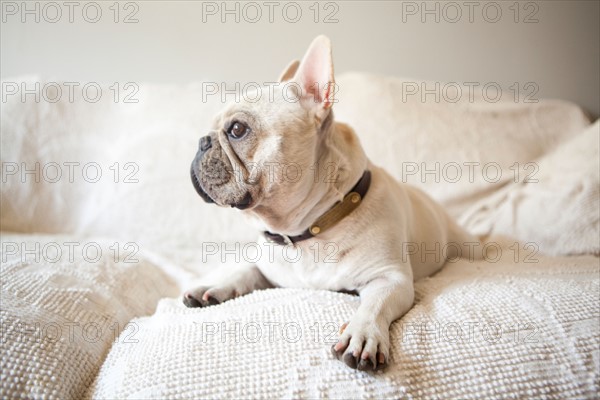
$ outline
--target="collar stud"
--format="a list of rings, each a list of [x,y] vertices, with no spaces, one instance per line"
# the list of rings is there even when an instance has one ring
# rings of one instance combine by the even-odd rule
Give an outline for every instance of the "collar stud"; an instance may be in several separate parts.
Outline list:
[[[350,200],[351,202],[356,204],[356,203],[360,202],[361,198],[360,194],[353,192],[350,196]]]

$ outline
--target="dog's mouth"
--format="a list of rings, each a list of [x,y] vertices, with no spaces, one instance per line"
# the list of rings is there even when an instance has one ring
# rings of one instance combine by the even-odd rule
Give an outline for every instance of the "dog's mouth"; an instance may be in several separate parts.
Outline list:
[[[192,164],[190,172],[192,183],[196,191],[205,202],[211,204],[217,204],[206,192],[202,187]],[[233,208],[237,208],[243,210],[250,208],[252,205],[253,200],[250,192],[246,192],[245,196],[239,201],[229,205]]]
[[[202,188],[193,167],[193,162],[190,170],[191,178],[194,187],[197,192],[203,200],[207,203],[215,203],[215,202]]]
[[[231,207],[237,208],[241,210],[244,210],[249,208],[252,204],[252,197],[250,193],[251,192],[246,192],[246,193],[242,200],[236,203],[232,204],[231,203]]]

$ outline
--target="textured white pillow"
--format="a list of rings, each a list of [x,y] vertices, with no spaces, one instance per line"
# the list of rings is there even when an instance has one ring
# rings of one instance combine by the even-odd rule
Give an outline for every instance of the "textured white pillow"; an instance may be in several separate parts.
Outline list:
[[[598,121],[584,131],[536,161],[537,172],[530,181],[511,184],[477,204],[463,218],[461,222],[472,231],[481,234],[504,234],[532,244],[548,255],[589,254],[600,255],[600,123]]]
[[[203,102],[201,85],[179,86],[163,86],[146,84],[140,86],[134,97],[138,103],[114,103],[113,92],[107,87],[103,87],[104,94],[96,104],[79,99],[71,104],[65,95],[56,103],[29,101],[23,104],[18,96],[9,97],[2,109],[2,143],[1,156],[4,171],[7,162],[19,164],[19,173],[7,175],[7,182],[2,185],[2,212],[0,226],[2,230],[25,232],[71,233],[108,237],[124,242],[132,241],[192,270],[209,269],[202,261],[203,242],[219,243],[252,240],[256,233],[241,220],[237,210],[227,210],[205,204],[195,192],[190,179],[190,165],[198,147],[198,139],[207,133],[213,117],[222,106],[219,96],[212,96]],[[24,181],[21,176],[21,162],[31,169],[39,162],[41,181],[36,183],[30,174]],[[43,167],[47,165],[46,177],[53,180],[55,172],[52,163],[60,164],[63,175],[55,184],[44,179]],[[68,162],[76,162],[73,184],[68,180]],[[98,182],[93,182],[96,169],[103,174]],[[86,177],[82,176],[84,167],[88,167]],[[33,79],[28,82],[28,87],[33,87]]]
[[[137,342],[137,323],[128,323],[133,317],[152,314],[160,297],[177,295],[178,288],[165,273],[124,244],[115,247],[113,242],[87,240],[66,236],[8,235],[3,233],[0,278],[2,282],[0,320],[2,332],[1,347],[0,398],[80,398],[94,379],[105,357],[116,338],[125,345]]]
[[[513,102],[514,92],[504,91],[500,100],[495,103],[483,96],[482,85],[472,90],[474,98],[470,98],[468,88],[462,86],[462,92],[456,103],[449,101],[456,97],[449,88],[455,87],[441,83],[430,82],[360,74],[345,74],[338,79],[339,91],[334,109],[337,119],[348,122],[357,132],[367,153],[373,162],[384,167],[398,180],[418,186],[444,205],[453,216],[457,217],[475,202],[512,181],[516,173],[510,168],[517,163],[520,168],[577,134],[590,123],[580,108],[572,103],[554,100],[541,100],[537,103]],[[425,89],[434,89],[432,94],[426,94]],[[411,95],[417,86],[418,93]]]
[[[358,297],[332,292],[295,289],[274,289],[256,292],[219,305],[202,309],[188,309],[177,299],[162,299],[154,316],[133,320],[139,326],[138,343],[125,345],[121,339],[112,349],[86,397],[101,398],[459,398],[594,398],[600,387],[600,328],[598,324],[599,268],[597,258],[591,256],[548,259],[523,251],[518,255],[522,262],[514,263],[515,252],[504,246],[499,261],[491,252],[489,260],[470,264],[464,260],[447,265],[439,274],[416,283],[416,306],[391,327],[391,364],[385,372],[372,374],[350,369],[331,355],[330,348],[336,339],[339,325],[350,318],[359,305]]]

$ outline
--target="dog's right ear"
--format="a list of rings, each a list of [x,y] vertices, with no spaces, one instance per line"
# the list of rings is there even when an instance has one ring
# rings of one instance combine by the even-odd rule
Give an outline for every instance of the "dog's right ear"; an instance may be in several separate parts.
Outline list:
[[[323,121],[334,102],[334,86],[335,84],[333,70],[332,53],[330,40],[326,36],[320,35],[314,39],[304,56],[294,76],[293,81],[299,85],[301,102],[306,106],[314,110],[316,115]]]
[[[300,65],[300,61],[299,60],[295,60],[291,62],[288,65],[281,74],[278,80],[279,82],[283,82],[291,80],[294,76],[295,75],[299,65]]]

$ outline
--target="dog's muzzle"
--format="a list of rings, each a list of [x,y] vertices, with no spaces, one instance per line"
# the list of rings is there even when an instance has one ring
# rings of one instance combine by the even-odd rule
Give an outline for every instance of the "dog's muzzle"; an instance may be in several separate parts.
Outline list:
[[[199,142],[199,149],[191,165],[190,171],[192,183],[195,189],[200,196],[205,202],[210,203],[215,203],[213,199],[203,190],[200,184],[197,174],[196,174],[194,166],[198,164],[201,159],[206,151],[212,147],[212,142],[210,136],[207,135],[201,138]]]
[[[212,147],[212,141],[210,136],[209,135],[205,135],[207,136],[203,136],[200,140],[199,145],[200,152],[202,152],[202,154]]]
[[[212,146],[212,141],[210,136],[203,136],[199,142],[199,148],[193,161],[190,170],[191,179],[194,187],[197,192],[204,201],[208,203],[216,203],[201,186],[197,168],[205,154]],[[232,207],[242,210],[251,207],[253,200],[252,196],[250,192],[246,192],[242,199],[236,202],[229,204]],[[225,168],[224,164],[222,168]]]
[[[194,170],[194,165],[196,162],[196,158],[192,163],[190,173],[191,175],[191,179],[194,187],[197,192],[204,201],[208,203],[215,203],[209,195],[203,190],[201,186]]]

